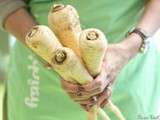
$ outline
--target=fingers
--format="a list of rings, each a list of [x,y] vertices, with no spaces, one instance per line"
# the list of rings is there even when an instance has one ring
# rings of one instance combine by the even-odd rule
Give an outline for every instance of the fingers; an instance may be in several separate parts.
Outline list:
[[[108,103],[108,99],[106,99],[101,103],[100,107],[103,108],[104,108],[107,103]]]
[[[100,94],[97,104],[99,107],[103,102],[103,101],[107,100],[109,97],[109,95],[107,89],[101,94]]]
[[[102,69],[102,70],[98,76],[91,82],[85,85],[81,85],[74,83],[69,82],[64,80],[61,81],[61,84],[63,88],[75,102],[79,103],[82,107],[88,111],[92,106],[97,105],[100,107],[102,107],[107,103],[108,99],[111,95],[111,91],[110,87],[112,84],[112,79],[114,79],[114,77],[106,72],[105,69]]]
[[[90,98],[89,99],[76,101],[77,102],[80,104],[81,104],[81,105],[85,110],[89,111],[94,105],[98,105],[100,107],[104,107],[108,101],[108,100],[111,95],[111,89],[110,88],[106,88],[102,93],[96,96],[93,96]],[[93,97],[96,97],[96,100],[93,99]]]
[[[103,70],[102,70],[99,75],[95,78],[91,84],[87,84],[82,86],[84,87],[87,92],[88,90],[88,92],[93,90],[93,88],[97,89],[98,88],[102,87],[103,85],[103,83],[106,79],[105,71]],[[96,86],[97,87],[95,87],[95,86]]]
[[[106,73],[103,69],[100,74],[96,77],[92,83],[85,85],[81,86],[85,89],[82,91],[81,92],[81,97],[83,98],[87,98],[88,96],[88,98],[92,96],[94,96],[98,94],[103,92],[106,87],[108,86],[109,82],[107,78],[107,77]]]
[[[65,80],[61,80],[61,85],[64,90],[65,90],[69,93],[77,93],[75,92],[79,91],[80,87],[78,84],[74,84]]]
[[[91,90],[90,88],[91,91],[86,91],[84,87],[78,84],[74,84],[70,82],[63,80],[61,82],[62,87],[69,95],[69,96],[75,100],[84,100],[88,99],[92,96],[96,95],[102,92],[101,88],[102,87],[98,85],[96,80],[95,82],[94,82],[89,85],[90,87],[93,86]]]
[[[93,90],[90,94],[90,92],[84,92],[80,91],[76,93],[67,93],[71,96],[70,97],[77,101],[81,100],[85,100],[90,98],[91,97],[96,95],[100,93],[100,90],[99,89],[95,89],[97,90]]]
[[[96,96],[94,96],[88,99],[82,100],[77,100],[75,101],[82,105],[89,105],[93,106],[93,105],[97,104],[97,100]]]
[[[103,68],[98,76],[91,82],[88,82],[90,83],[84,85],[74,84],[70,82],[63,80],[62,80],[61,84],[62,82],[62,87],[66,90],[71,93],[76,93],[78,91],[91,93],[91,92],[96,90],[99,89],[101,93],[107,85],[108,85],[110,77],[109,73],[108,75],[104,68],[103,66]]]
[[[110,87],[107,87],[107,98],[100,102],[99,105],[102,109],[108,102],[108,100],[111,96],[111,94],[112,92]]]
[[[88,93],[87,92],[89,93],[91,91],[96,91],[96,89],[100,88],[101,84],[100,82],[102,81],[97,81],[99,80],[91,82],[85,85],[81,85],[69,82],[65,80],[61,80],[61,84],[63,89],[64,89],[68,92],[71,93],[75,93],[79,92],[86,93],[84,92]]]

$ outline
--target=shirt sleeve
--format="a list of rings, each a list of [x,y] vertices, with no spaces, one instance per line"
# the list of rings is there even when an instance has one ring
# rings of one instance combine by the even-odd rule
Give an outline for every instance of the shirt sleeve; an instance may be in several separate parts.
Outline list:
[[[6,18],[11,14],[17,10],[22,7],[25,7],[26,5],[24,1],[22,0],[1,0],[0,3],[0,29],[4,29],[4,23]]]

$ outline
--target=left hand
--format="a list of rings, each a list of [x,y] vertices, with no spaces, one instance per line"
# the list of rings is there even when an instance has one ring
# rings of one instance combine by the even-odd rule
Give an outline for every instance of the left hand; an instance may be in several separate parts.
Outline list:
[[[62,80],[62,86],[67,92],[74,101],[77,102],[84,108],[88,111],[95,104],[101,107],[102,107],[107,103],[108,99],[111,95],[111,88],[118,74],[122,69],[125,64],[127,64],[130,59],[130,58],[134,57],[131,55],[135,55],[132,52],[127,49],[126,50],[126,44],[120,43],[118,44],[109,44],[107,48],[106,54],[104,59],[101,71],[99,75],[91,82],[85,85],[80,85],[71,83],[64,80]],[[125,46],[123,46],[124,44]],[[96,100],[95,98],[96,96]]]

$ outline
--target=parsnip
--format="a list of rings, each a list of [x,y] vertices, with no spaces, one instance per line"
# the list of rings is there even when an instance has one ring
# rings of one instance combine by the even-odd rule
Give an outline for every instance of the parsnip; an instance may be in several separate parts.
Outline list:
[[[54,34],[47,26],[42,25],[38,25],[34,27],[30,30],[30,31],[26,36],[25,41],[26,43],[29,47],[46,61],[49,63],[51,63],[51,57],[54,51],[59,48],[63,46],[61,44],[58,40]]]
[[[88,72],[83,65],[80,60],[73,51],[72,49],[63,47],[58,49],[53,53],[52,62],[51,64],[56,71],[61,75],[63,79],[68,80],[75,83],[75,82],[81,84],[85,84],[93,80],[93,79],[89,74]]]
[[[104,109],[98,108],[98,114],[101,118],[103,120],[111,120],[109,116],[102,110]]]
[[[54,66],[55,69],[63,78],[72,82],[80,83],[81,84],[85,84],[94,79],[89,75],[89,74],[82,64],[81,62],[71,49],[67,48],[63,48],[54,34],[48,27],[41,25],[37,26],[36,26],[27,34],[26,38],[26,42],[30,48],[45,60],[53,66]],[[81,30],[79,24],[79,28],[74,26],[74,24],[73,24],[71,28],[73,28],[75,27],[76,29],[64,33],[61,38],[65,38],[60,41],[65,45],[71,48],[76,51],[76,52],[80,57],[80,54],[78,46],[78,41],[79,33]],[[90,120],[96,120],[97,109],[95,105],[94,108],[90,111],[92,111],[89,115]],[[108,119],[107,115],[105,115],[103,110],[101,109],[99,109],[98,113],[102,115],[102,112],[105,120],[109,120]],[[61,32],[65,31],[65,27],[63,30],[63,28],[58,31],[60,32],[58,36],[62,33]],[[53,11],[55,12],[60,7],[56,7],[56,10],[54,8]],[[69,41],[65,42],[65,40],[66,40],[65,37],[67,37]],[[75,23],[77,23],[72,21],[71,23]],[[69,38],[72,38],[71,41]],[[74,11],[73,9],[73,11],[71,10],[73,13]],[[94,74],[91,75],[95,76]],[[60,25],[61,26],[64,24]],[[77,33],[76,31],[77,29]]]
[[[82,32],[80,36],[80,44],[81,56],[87,68],[92,76],[94,77],[98,74],[99,74],[101,69],[104,57],[107,47],[107,39],[106,39],[104,34],[100,30],[91,28],[93,29],[87,29],[83,31]],[[105,106],[110,109],[109,110],[113,112],[118,119],[119,120],[125,120],[125,119],[120,111],[117,106],[116,106],[109,100],[108,104]],[[102,114],[102,112],[98,112],[103,118],[104,116],[106,120],[107,119],[106,115]]]
[[[107,41],[104,34],[99,30],[97,29],[93,29],[93,28],[91,29],[87,29],[82,31],[80,35],[79,44],[81,55],[82,58],[90,74],[94,77],[98,74],[99,74],[101,69],[103,58],[104,60],[104,56],[107,46]],[[89,119],[93,119],[92,117],[95,116],[94,118],[96,117],[97,111],[98,110],[97,106],[94,106],[89,112],[88,117]]]
[[[94,105],[90,110],[88,113],[88,117],[87,115],[88,119],[86,120],[97,120],[98,116],[98,106],[96,105]],[[102,111],[103,111],[103,110],[102,109]],[[101,112],[101,111],[100,110],[100,112]]]
[[[67,5],[65,6],[61,4],[56,4],[58,5],[54,5],[50,12],[48,16],[48,22],[49,26],[56,34],[63,45],[70,48],[74,50],[75,53],[79,56],[80,56],[79,43],[79,36],[81,32],[81,30],[79,18],[78,14],[74,7]],[[89,113],[88,115],[88,119],[91,120],[96,120],[97,118],[97,110],[95,109],[96,105]]]
[[[78,81],[76,82],[82,84],[83,84],[92,80],[93,79],[89,74],[78,58],[75,54],[71,49],[62,47],[62,45],[61,45],[56,37],[48,27],[41,25],[37,26],[36,26],[27,34],[26,38],[26,42],[30,48],[45,60],[52,65],[53,65],[54,69],[66,80],[72,80],[72,82]]]
[[[72,50],[68,48],[62,48],[62,46],[58,41],[58,40],[54,34],[53,34],[49,28],[45,26],[39,25],[40,26],[35,26],[26,36],[26,43],[35,53],[41,57],[50,64],[55,67],[55,69],[64,79],[69,81],[83,84],[87,83],[93,79],[89,74],[82,64],[80,60]],[[93,112],[90,114],[88,115],[92,116],[92,117],[97,115],[97,110],[95,113]],[[92,119],[89,120],[95,120],[96,118]],[[65,70],[65,71],[63,70],[64,68]]]
[[[118,120],[125,120],[124,116],[123,115],[117,106],[115,105],[109,100],[106,106],[104,107],[106,107],[111,111],[114,113]]]
[[[77,55],[80,56],[79,47],[79,35],[81,31],[80,23],[78,14],[75,8],[70,5],[65,5],[67,6],[60,4],[55,4],[51,9],[48,16],[48,22],[49,26],[54,32],[59,39],[62,44],[66,47],[68,47],[74,50]]]
[[[82,31],[80,35],[80,41],[79,39],[80,48],[82,56],[82,60],[83,59],[86,66],[91,75],[94,77],[98,74],[100,73],[101,68],[106,50],[107,46],[107,40],[104,34],[100,30],[92,28],[93,29],[87,29]]]

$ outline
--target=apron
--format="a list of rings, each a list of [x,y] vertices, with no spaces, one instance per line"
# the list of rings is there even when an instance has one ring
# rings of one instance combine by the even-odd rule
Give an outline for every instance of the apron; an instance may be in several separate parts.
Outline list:
[[[73,102],[61,87],[60,82],[60,78],[57,73],[52,70],[47,70],[44,66],[43,62],[33,53],[27,48],[23,45],[17,41],[11,49],[10,54],[11,54],[9,68],[7,85],[8,97],[8,120],[87,120],[86,116],[87,114],[77,103]],[[151,43],[150,48],[146,54],[139,54],[134,58],[126,65],[118,76],[116,82],[114,86],[113,93],[111,98],[114,103],[118,106],[124,115],[127,120],[138,120],[143,118],[141,117],[150,117],[151,115],[155,116],[155,114],[159,98],[160,84],[160,74],[158,74],[160,66],[160,56],[154,42]],[[144,5],[144,1],[140,0],[101,0],[97,1],[89,0],[55,0],[54,3],[59,3],[70,4],[74,6],[77,10],[80,16],[81,23],[83,29],[91,27],[101,29],[106,35],[108,39],[109,43],[116,43],[122,40],[126,32],[136,24],[140,17],[142,13]],[[31,0],[28,6],[28,8],[39,24],[47,25],[47,18],[48,12],[53,3],[53,0]],[[112,120],[116,120],[113,114],[106,109],[105,110],[111,118]]]

